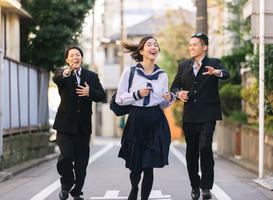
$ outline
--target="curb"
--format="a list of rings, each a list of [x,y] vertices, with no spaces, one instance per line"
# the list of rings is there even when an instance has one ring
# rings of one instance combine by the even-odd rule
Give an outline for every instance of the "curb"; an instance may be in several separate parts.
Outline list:
[[[10,179],[14,176],[19,174],[35,166],[37,166],[45,162],[49,161],[58,157],[59,155],[59,153],[52,153],[54,154],[49,154],[42,158],[33,159],[23,163],[7,169],[4,171],[0,172],[0,183],[1,183]]]

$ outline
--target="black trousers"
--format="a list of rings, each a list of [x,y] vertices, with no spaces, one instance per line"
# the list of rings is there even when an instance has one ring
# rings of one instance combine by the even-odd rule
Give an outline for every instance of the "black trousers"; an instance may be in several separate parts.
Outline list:
[[[214,180],[214,161],[212,148],[213,134],[215,129],[216,121],[210,121],[212,122],[196,123],[183,123],[183,129],[185,134],[185,138],[187,145],[186,150],[186,154],[187,168],[190,181],[193,189],[197,188],[206,189],[212,189],[213,184]],[[200,158],[201,178],[198,174],[199,170],[199,156],[200,154]]]
[[[57,170],[61,177],[60,179],[61,183],[62,190],[70,191],[71,196],[81,195],[83,194],[82,190],[84,183],[86,175],[86,169],[88,165],[90,150],[89,144],[90,140],[90,135],[85,134],[83,130],[81,125],[79,123],[78,127],[77,134],[69,134],[57,132],[57,137],[56,141],[59,147],[60,151],[60,155],[58,159],[57,166]],[[75,187],[72,189],[73,185]]]

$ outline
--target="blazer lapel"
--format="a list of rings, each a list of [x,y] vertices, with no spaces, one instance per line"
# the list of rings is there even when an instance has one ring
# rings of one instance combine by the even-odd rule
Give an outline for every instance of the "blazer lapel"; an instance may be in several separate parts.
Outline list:
[[[192,81],[194,81],[196,77],[195,76],[193,70],[194,58],[192,58],[190,62],[190,64],[187,70],[188,72],[186,73],[191,74],[189,76]]]

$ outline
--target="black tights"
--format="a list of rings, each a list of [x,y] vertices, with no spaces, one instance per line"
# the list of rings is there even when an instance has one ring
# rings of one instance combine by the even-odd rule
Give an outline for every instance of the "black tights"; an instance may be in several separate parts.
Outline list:
[[[141,200],[148,200],[152,187],[153,183],[153,168],[144,168],[143,171],[144,174],[142,182],[141,191]],[[142,172],[131,171],[130,174],[130,179],[132,186],[132,187],[128,200],[137,200],[138,189],[138,185],[140,181]]]

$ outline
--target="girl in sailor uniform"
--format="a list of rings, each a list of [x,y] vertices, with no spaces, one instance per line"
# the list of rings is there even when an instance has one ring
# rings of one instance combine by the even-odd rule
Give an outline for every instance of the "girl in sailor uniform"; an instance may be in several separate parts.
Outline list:
[[[132,187],[128,200],[136,200],[138,195],[138,185],[140,181],[142,172],[143,172],[143,178],[141,188],[141,200],[147,200],[151,191],[153,183],[153,168],[161,168],[168,164],[168,157],[171,138],[169,126],[168,122],[162,110],[170,106],[175,100],[175,95],[168,91],[168,78],[166,73],[155,64],[155,60],[160,50],[157,40],[151,36],[147,36],[142,38],[138,44],[133,44],[124,42],[122,45],[126,53],[130,53],[131,57],[138,63],[135,68],[135,72],[129,92],[128,91],[128,82],[130,74],[130,66],[123,71],[120,81],[116,97],[116,103],[120,105],[132,105],[124,130],[121,141],[121,148],[118,156],[122,158],[126,161],[125,166],[131,170],[130,175],[130,179]]]

